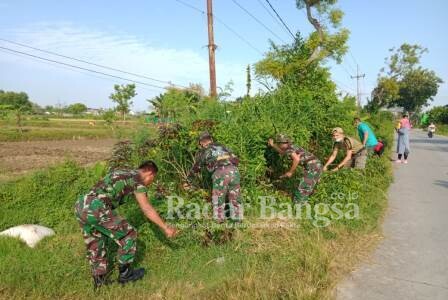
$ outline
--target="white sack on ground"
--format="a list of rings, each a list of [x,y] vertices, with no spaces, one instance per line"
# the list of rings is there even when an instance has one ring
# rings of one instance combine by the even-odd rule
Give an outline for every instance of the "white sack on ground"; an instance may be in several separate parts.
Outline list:
[[[1,235],[19,238],[23,240],[29,247],[34,248],[36,244],[46,236],[51,236],[55,234],[53,230],[49,228],[39,225],[25,224],[10,228],[0,233]]]

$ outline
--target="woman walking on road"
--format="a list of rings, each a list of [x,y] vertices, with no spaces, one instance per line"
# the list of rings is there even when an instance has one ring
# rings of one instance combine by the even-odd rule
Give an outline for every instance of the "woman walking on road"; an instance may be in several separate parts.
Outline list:
[[[396,129],[397,129],[398,136],[397,143],[397,147],[398,159],[395,161],[398,163],[403,163],[408,164],[407,159],[409,155],[410,151],[409,133],[412,126],[411,125],[408,114],[404,114],[402,118],[398,124]]]

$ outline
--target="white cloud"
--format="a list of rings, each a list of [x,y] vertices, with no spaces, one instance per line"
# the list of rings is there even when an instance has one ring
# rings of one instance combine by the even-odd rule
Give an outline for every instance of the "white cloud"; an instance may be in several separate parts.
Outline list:
[[[41,23],[16,29],[2,30],[1,35],[16,42],[89,61],[167,81],[186,86],[190,83],[201,83],[208,90],[208,59],[206,50],[199,52],[184,48],[162,48],[132,35],[118,34],[76,26],[69,23]],[[70,71],[22,58],[14,58],[10,55],[0,54],[0,63],[28,83],[32,94],[38,95],[39,100],[45,97],[44,104],[55,103],[63,98],[63,102],[70,102],[89,97],[93,99],[101,98],[100,106],[107,106],[110,101],[106,99],[112,89],[112,83],[86,76],[79,73],[69,74]],[[218,86],[224,86],[231,78],[235,84],[235,96],[244,94],[245,83],[245,64],[228,63],[220,61],[216,66],[218,73]],[[82,66],[125,77],[158,85],[164,84],[94,67],[80,63],[10,44],[0,41],[2,46],[68,63]],[[148,106],[144,100],[156,93],[143,90],[134,102],[138,110],[144,109]],[[45,78],[56,84],[58,92],[45,93]],[[40,84],[33,84],[34,80],[38,79]],[[4,89],[14,89],[7,85]],[[1,71],[0,78],[5,74]],[[27,90],[27,86],[21,88]]]

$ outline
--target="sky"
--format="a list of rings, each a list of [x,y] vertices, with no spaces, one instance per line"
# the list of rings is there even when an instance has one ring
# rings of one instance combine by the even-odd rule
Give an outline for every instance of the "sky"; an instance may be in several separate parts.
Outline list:
[[[206,0],[139,0],[117,1],[98,0],[94,1],[80,0],[0,0],[0,46],[25,53],[145,83],[137,83],[137,95],[134,99],[133,111],[149,110],[148,100],[163,92],[166,83],[144,79],[44,53],[7,42],[2,39],[146,76],[151,78],[184,86],[190,83],[200,83],[208,90],[209,84],[206,16],[200,12],[206,10]],[[375,85],[379,70],[383,67],[390,48],[399,46],[403,43],[419,44],[430,50],[421,60],[422,66],[433,70],[444,81],[431,105],[448,105],[448,36],[445,31],[448,26],[448,1],[386,0],[339,0],[337,6],[344,11],[343,27],[350,29],[349,50],[342,64],[327,63],[339,90],[355,95],[357,89],[356,80],[351,78],[356,72],[356,64],[365,76],[359,82],[363,105]],[[246,66],[258,62],[269,49],[271,40],[278,44],[290,43],[292,38],[285,28],[271,15],[266,0],[214,0],[216,59],[218,87],[224,87],[231,79],[234,84],[233,98],[245,94]],[[72,103],[81,102],[92,108],[109,108],[114,106],[109,97],[115,84],[130,83],[125,80],[49,62],[0,48],[0,90],[25,91],[32,101],[42,105],[68,105]],[[269,0],[290,29],[305,36],[313,30],[307,21],[304,12],[296,9],[294,0]],[[261,25],[234,3],[241,5],[269,29]],[[254,84],[253,94],[262,86]]]

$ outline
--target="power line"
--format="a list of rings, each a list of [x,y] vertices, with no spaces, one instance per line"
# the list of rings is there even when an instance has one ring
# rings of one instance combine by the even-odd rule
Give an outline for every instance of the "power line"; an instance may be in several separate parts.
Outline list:
[[[339,85],[335,84],[339,91],[342,92],[343,92],[349,95],[352,95],[352,92],[351,92],[346,89],[341,88]]]
[[[347,73],[350,78],[352,76],[349,71],[345,68],[345,66],[341,64],[336,64],[338,65]]]
[[[188,88],[188,87],[171,83],[170,81],[165,81],[139,74],[134,73],[127,71],[111,67],[99,64],[84,60],[65,55],[64,55],[54,52],[30,46],[20,43],[12,41],[2,38],[0,38],[0,41],[3,41],[12,44],[31,49],[52,55],[64,58],[83,63],[110,70],[130,75],[137,77],[146,79],[170,85],[173,85],[184,88]]]
[[[283,20],[275,9],[272,5],[269,0],[265,0],[269,5],[271,9],[272,9],[283,25],[287,30],[293,38],[293,39],[297,38],[295,36]]]
[[[236,5],[253,19],[264,28],[284,43],[286,43],[284,40],[273,31],[261,21],[245,8],[241,5],[235,0],[232,0],[232,2]]]
[[[348,51],[351,57],[355,63],[355,65],[358,65],[358,63],[354,56],[350,50],[349,48]]]
[[[75,69],[65,66],[50,62],[42,61],[32,57],[22,55],[22,54],[15,53],[1,49],[0,48],[0,52],[10,54],[8,55],[13,55],[21,58],[25,58],[34,61],[39,61],[39,62],[47,64],[51,66],[63,69],[68,70],[93,77],[104,80],[106,80],[116,83],[120,81],[118,81],[108,77],[98,75],[81,70]],[[159,93],[161,91],[141,86],[139,86],[139,89],[142,89],[148,91],[155,92]]]
[[[248,46],[261,55],[263,55],[263,52],[257,48],[251,43],[242,36],[234,29],[228,25],[221,19],[215,14],[214,15],[214,19],[218,22],[222,24],[225,28],[234,34],[242,41]],[[173,0],[185,6],[202,14],[205,16],[206,15],[205,11],[204,11],[200,9],[181,0]]]
[[[243,37],[235,30],[222,21],[222,20],[215,15],[215,20],[221,24],[234,34],[247,45],[257,52],[261,55],[263,55],[263,52],[257,48]]]
[[[346,64],[349,68],[351,72],[355,73],[356,71],[356,70],[351,64],[348,60],[343,60],[343,63],[347,63]]]
[[[343,63],[347,63],[346,64],[350,69],[353,73],[356,73],[356,68],[354,68],[351,64],[348,59],[344,59],[343,62]],[[351,57],[351,59],[355,62],[355,66],[359,65],[358,64],[352,53],[348,47],[346,55],[348,53]]]
[[[335,79],[331,79],[335,82],[336,85],[339,89],[344,91],[350,94],[351,93],[355,93],[355,91],[347,85]],[[345,88],[341,88],[341,86],[343,87]],[[350,91],[352,92],[348,92],[349,91]]]
[[[342,63],[336,63],[336,65],[342,68],[350,78],[352,75],[351,71],[348,70],[344,64],[344,61],[340,62]],[[350,69],[352,67],[348,64],[346,65],[349,66]],[[353,71],[353,73],[356,73],[356,71]]]
[[[82,70],[102,75],[107,76],[126,81],[143,85],[157,88],[162,89],[169,89],[166,87],[164,87],[139,81],[130,79],[123,77],[110,74],[99,71],[78,66],[58,61],[31,54],[24,52],[5,47],[0,46],[0,49],[2,49],[15,53],[21,54],[27,56],[36,58],[41,60],[50,62],[66,66],[73,68]]]
[[[185,6],[190,8],[203,14],[204,15],[206,14],[205,11],[202,10],[188,3],[181,0],[173,0]]]
[[[257,1],[265,10],[277,24],[277,25],[288,33],[288,31],[284,28],[282,24],[272,13],[261,0],[257,0]]]

